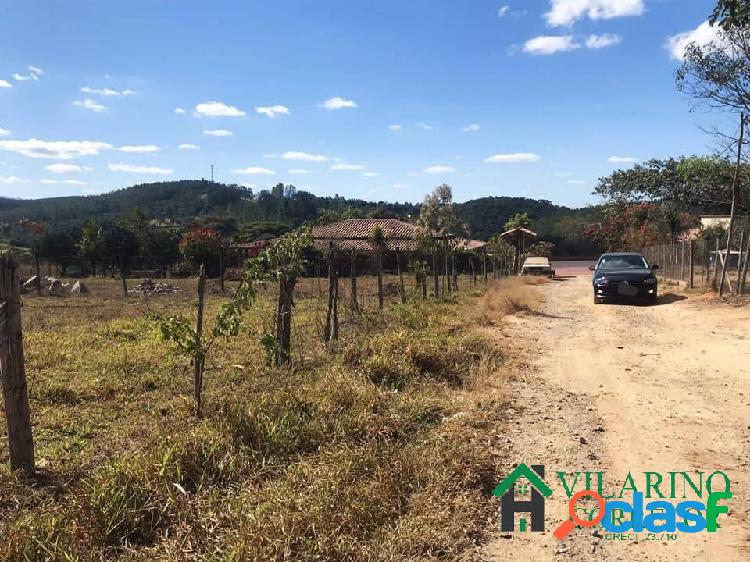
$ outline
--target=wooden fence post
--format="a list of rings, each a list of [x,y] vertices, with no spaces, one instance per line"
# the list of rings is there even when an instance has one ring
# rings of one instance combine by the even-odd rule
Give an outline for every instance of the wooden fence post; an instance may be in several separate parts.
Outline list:
[[[39,256],[35,254],[35,264],[36,286],[36,291],[38,296],[41,296],[42,292],[42,283],[41,279],[40,270]]]
[[[225,274],[224,270],[225,252],[224,245],[220,246],[219,261],[220,286],[221,292],[225,294]]]
[[[383,286],[382,263],[382,250],[378,249],[376,257],[377,263],[377,277],[378,297],[379,309],[383,310],[384,304]]]
[[[748,241],[745,253],[745,260],[741,271],[739,275],[738,284],[738,294],[740,295],[744,294],[745,285],[748,272],[748,267],[750,263],[750,236],[748,236]]]
[[[354,248],[351,253],[351,267],[350,271],[351,277],[351,308],[353,312],[358,312],[359,309],[357,295],[357,283],[356,260],[356,251]]]
[[[126,279],[125,274],[125,261],[124,256],[120,256],[119,264],[120,266],[120,275],[122,284],[123,294],[124,298],[128,296],[128,291]]]
[[[432,258],[432,266],[434,282],[434,295],[435,299],[439,299],[439,278],[437,260],[437,249],[433,247]]]
[[[34,448],[28,400],[28,393],[25,372],[21,316],[20,284],[15,263],[5,257],[0,257],[0,376],[2,383],[7,429],[11,470],[19,470],[30,476],[34,470]]]
[[[202,341],[203,321],[205,298],[205,266],[201,263],[197,290],[198,296],[197,312],[195,334],[195,343],[197,349],[202,349]],[[200,418],[202,414],[202,393],[203,371],[205,359],[202,355],[200,357],[196,357],[194,361],[194,395],[196,411],[196,415]]]
[[[407,301],[404,282],[403,272],[401,266],[400,253],[397,251],[395,254],[396,258],[397,270],[399,281],[399,288],[401,303],[405,304]]]
[[[694,245],[694,240],[691,239],[689,242],[689,286],[691,289],[694,288],[694,276],[695,272],[694,255],[695,250]]]
[[[713,268],[713,274],[712,287],[718,290],[717,283],[717,279],[718,265],[720,257],[720,242],[717,236],[715,246],[715,254]]]

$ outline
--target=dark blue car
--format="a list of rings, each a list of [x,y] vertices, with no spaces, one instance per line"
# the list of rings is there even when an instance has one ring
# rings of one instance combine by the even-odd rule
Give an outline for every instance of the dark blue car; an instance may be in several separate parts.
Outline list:
[[[655,272],[659,265],[651,265],[642,254],[634,253],[609,253],[601,256],[596,265],[589,268],[594,272],[592,280],[595,304],[601,304],[607,300],[624,299],[631,300],[640,299],[652,304],[657,301],[658,291],[658,283]]]

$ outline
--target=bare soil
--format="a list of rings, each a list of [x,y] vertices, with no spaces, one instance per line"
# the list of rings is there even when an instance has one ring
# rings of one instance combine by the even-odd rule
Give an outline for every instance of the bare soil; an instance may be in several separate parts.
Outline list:
[[[545,298],[538,310],[508,317],[496,330],[497,336],[521,346],[508,383],[511,409],[509,426],[497,429],[510,449],[508,469],[515,463],[544,464],[549,476],[558,470],[604,470],[609,486],[621,484],[628,471],[634,473],[703,470],[707,475],[718,469],[730,475],[733,499],[729,501],[730,515],[720,517],[721,528],[717,533],[679,534],[677,541],[609,541],[601,528],[575,530],[560,544],[551,533],[567,516],[567,497],[558,491],[547,501],[546,533],[495,534],[495,539],[478,553],[481,560],[622,560],[679,561],[698,560],[727,561],[750,560],[750,309],[734,307],[706,296],[663,295],[655,307],[618,304],[594,305],[589,278],[583,275],[551,282],[538,288]]]

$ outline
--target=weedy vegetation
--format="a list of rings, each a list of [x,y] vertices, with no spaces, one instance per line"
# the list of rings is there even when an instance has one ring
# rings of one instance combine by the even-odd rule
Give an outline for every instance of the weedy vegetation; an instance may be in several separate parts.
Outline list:
[[[447,302],[424,301],[415,294],[405,305],[395,296],[381,312],[372,307],[343,314],[340,340],[326,345],[322,336],[325,298],[315,290],[317,280],[301,279],[296,283],[289,360],[269,361],[263,335],[273,333],[279,308],[279,279],[261,285],[229,315],[230,302],[209,279],[206,295],[206,334],[234,336],[212,338],[210,355],[202,347],[197,357],[205,361],[202,418],[195,417],[191,360],[196,354],[166,344],[157,337],[165,325],[152,319],[194,317],[196,280],[176,280],[183,292],[147,298],[117,298],[117,280],[91,280],[92,296],[79,299],[26,298],[23,308],[27,367],[39,478],[32,486],[8,472],[4,448],[0,454],[0,558],[11,560],[453,560],[480,541],[497,507],[491,496],[501,452],[496,428],[503,415],[502,393],[504,351],[481,325],[497,322],[501,316],[532,305],[534,291],[516,279],[491,282],[487,291],[464,292]],[[194,332],[187,321],[176,321],[187,347]],[[361,291],[373,290],[375,279],[361,279]]]

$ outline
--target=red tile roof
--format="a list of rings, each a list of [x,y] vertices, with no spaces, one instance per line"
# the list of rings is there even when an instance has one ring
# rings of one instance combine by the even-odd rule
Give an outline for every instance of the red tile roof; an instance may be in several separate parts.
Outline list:
[[[396,219],[347,219],[342,221],[321,226],[313,227],[311,235],[317,248],[327,249],[331,243],[338,249],[343,250],[374,251],[378,248],[372,239],[372,234],[375,228],[379,227],[383,232],[385,245],[388,250],[395,251],[410,251],[416,249],[418,237],[422,229],[415,225]]]

